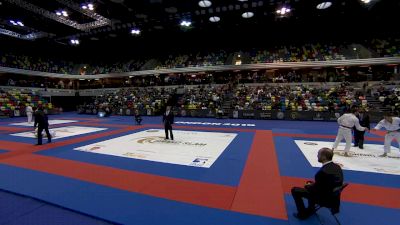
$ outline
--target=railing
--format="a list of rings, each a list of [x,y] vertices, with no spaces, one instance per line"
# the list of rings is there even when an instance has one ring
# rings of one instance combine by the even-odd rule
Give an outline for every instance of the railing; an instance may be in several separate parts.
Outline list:
[[[223,71],[243,70],[262,69],[273,69],[296,68],[317,68],[326,67],[349,66],[377,65],[394,64],[400,64],[400,57],[384,57],[382,58],[356,59],[346,60],[317,61],[297,62],[262,63],[255,64],[233,65],[210,66],[177,68],[167,69],[152,70],[136,71],[120,73],[115,73],[91,75],[76,75],[52,73],[28,70],[6,67],[0,67],[0,72],[19,74],[34,76],[39,76],[70,79],[91,79],[110,78],[134,76],[149,75],[159,74],[182,73],[202,72]]]
[[[218,112],[214,109],[197,109],[193,110],[185,109],[174,110],[174,114],[178,117],[175,123],[184,125],[193,124],[202,124],[202,122],[190,121],[185,121],[184,117],[209,118],[222,118],[245,119],[270,120],[281,120],[304,121],[337,121],[337,119],[342,113],[338,111],[331,112],[327,111],[293,111],[289,110],[284,112],[277,110],[231,110],[222,112]],[[133,116],[135,109],[121,108],[113,111],[111,114],[123,116]],[[383,114],[379,112],[369,112],[371,122],[378,122],[383,118]],[[161,113],[150,109],[140,110],[140,115],[149,116],[157,116]],[[97,115],[100,110],[98,109],[79,109],[78,114],[88,114]]]

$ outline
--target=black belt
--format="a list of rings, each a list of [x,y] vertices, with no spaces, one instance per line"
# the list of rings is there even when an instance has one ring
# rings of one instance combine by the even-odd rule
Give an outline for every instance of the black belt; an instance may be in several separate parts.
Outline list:
[[[352,129],[352,127],[349,127],[341,125],[340,126],[345,128]]]

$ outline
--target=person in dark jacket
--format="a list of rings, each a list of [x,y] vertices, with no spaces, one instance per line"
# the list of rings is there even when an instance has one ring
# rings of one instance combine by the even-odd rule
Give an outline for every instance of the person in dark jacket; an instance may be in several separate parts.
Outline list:
[[[171,106],[167,106],[166,109],[165,113],[163,115],[163,120],[165,131],[166,139],[169,139],[169,135],[170,133],[171,140],[174,140],[172,129],[172,125],[174,122],[174,115],[171,109]],[[169,133],[168,132],[169,130]]]
[[[294,216],[300,219],[305,219],[312,215],[315,211],[315,204],[327,203],[332,200],[333,191],[336,187],[340,187],[343,183],[343,174],[342,170],[340,166],[332,162],[333,155],[333,151],[328,148],[321,148],[318,153],[318,161],[324,165],[319,170],[315,176],[315,182],[309,181],[306,184],[303,188],[299,187],[293,187],[291,191],[293,197],[298,211]],[[305,208],[303,198],[308,199],[308,208]]]
[[[42,145],[42,133],[44,129],[45,131],[48,139],[48,143],[51,143],[51,136],[48,127],[49,126],[48,122],[48,118],[46,114],[44,113],[43,108],[42,106],[39,106],[34,115],[35,119],[34,125],[35,129],[38,128],[37,131],[37,136],[38,140],[37,145]]]
[[[135,111],[134,115],[135,119],[137,125],[141,125],[142,118],[140,114],[139,110],[135,110]]]
[[[369,129],[370,129],[370,119],[368,113],[364,110],[366,109],[361,108],[356,116],[359,120],[360,125]],[[358,147],[361,149],[363,149],[365,131],[360,131],[354,128],[353,127],[354,133],[354,147]]]

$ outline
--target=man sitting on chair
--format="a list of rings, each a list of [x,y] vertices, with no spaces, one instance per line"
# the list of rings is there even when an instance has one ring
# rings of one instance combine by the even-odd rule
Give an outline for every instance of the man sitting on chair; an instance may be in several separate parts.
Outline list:
[[[291,191],[293,197],[295,201],[298,212],[294,216],[300,219],[305,219],[314,214],[315,210],[315,205],[323,203],[328,204],[330,200],[331,202],[333,191],[336,187],[340,187],[343,183],[343,174],[342,170],[340,166],[332,162],[333,155],[333,151],[328,148],[321,148],[318,153],[318,162],[322,163],[323,166],[321,168],[315,175],[315,182],[309,181],[305,184],[304,188],[298,187],[293,187]],[[305,208],[303,198],[308,199],[308,208]]]

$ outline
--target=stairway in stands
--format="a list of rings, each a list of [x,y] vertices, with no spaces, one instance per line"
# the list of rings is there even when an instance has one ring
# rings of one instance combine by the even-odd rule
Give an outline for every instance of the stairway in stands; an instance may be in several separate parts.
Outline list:
[[[391,108],[386,106],[385,108],[380,101],[374,97],[368,94],[366,97],[367,101],[370,106],[370,109],[372,109],[376,110],[380,112],[390,112],[391,110]]]
[[[226,95],[225,93],[223,100],[222,107],[224,114],[223,113],[223,118],[229,118],[229,113],[230,115],[229,111],[230,112],[232,108],[231,104],[232,105],[233,94],[231,93],[227,93]]]

